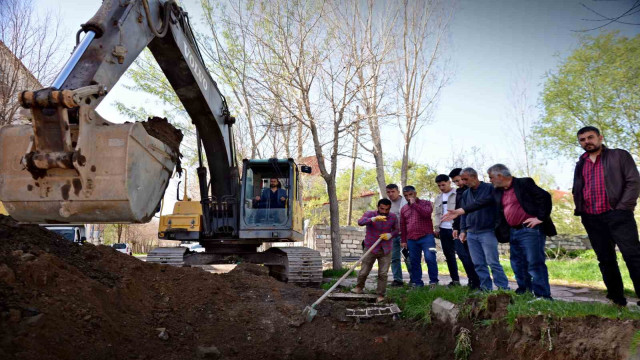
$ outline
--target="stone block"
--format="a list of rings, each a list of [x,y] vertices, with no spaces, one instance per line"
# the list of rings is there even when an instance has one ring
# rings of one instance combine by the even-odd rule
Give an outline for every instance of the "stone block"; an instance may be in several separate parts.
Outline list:
[[[459,308],[454,304],[441,298],[438,298],[432,302],[431,312],[438,321],[452,324],[452,325],[457,323],[457,317],[459,312]]]

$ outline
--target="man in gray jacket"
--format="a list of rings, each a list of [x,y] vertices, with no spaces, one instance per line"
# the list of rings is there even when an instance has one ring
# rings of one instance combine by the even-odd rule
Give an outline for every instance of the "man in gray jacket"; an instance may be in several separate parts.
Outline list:
[[[585,150],[576,165],[572,190],[575,204],[575,214],[580,216],[592,246],[597,256],[601,273],[608,292],[607,296],[613,303],[624,307],[627,303],[623,290],[623,284],[616,256],[615,246],[617,245],[626,263],[636,293],[640,298],[640,244],[637,226],[633,213],[640,193],[640,176],[635,162],[629,152],[621,149],[609,149],[603,145],[603,137],[598,129],[590,125],[579,130],[577,135],[580,146]]]

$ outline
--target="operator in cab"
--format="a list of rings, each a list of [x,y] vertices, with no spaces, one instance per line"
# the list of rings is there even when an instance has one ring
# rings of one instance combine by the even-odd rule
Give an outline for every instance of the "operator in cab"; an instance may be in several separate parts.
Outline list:
[[[287,197],[287,192],[284,188],[283,190],[280,181],[276,178],[270,178],[270,187],[263,189],[261,195],[255,197],[254,202],[257,208],[261,209],[274,208],[285,208]]]

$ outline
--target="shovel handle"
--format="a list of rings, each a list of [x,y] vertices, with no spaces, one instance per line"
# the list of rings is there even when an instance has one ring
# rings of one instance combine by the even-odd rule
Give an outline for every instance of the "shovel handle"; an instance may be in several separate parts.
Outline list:
[[[362,261],[382,240],[382,238],[378,238],[378,239],[356,262],[340,279],[315,302],[313,303],[311,307],[314,308],[319,304],[347,277]]]

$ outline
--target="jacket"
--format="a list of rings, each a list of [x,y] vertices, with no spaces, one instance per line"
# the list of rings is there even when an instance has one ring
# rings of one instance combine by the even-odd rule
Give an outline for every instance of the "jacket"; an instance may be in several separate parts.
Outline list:
[[[512,186],[517,199],[520,205],[526,213],[534,216],[543,221],[541,225],[545,235],[550,236],[558,235],[556,229],[550,216],[552,208],[552,199],[549,193],[535,184],[534,180],[530,178],[518,178],[514,177],[512,181]],[[502,199],[505,189],[498,188],[494,192],[494,196],[498,211],[496,229],[496,235],[498,238],[507,236],[503,240],[509,239],[510,227],[506,220],[502,205]]]
[[[600,155],[603,167],[605,183],[605,189],[609,203],[612,209],[617,210],[634,210],[640,193],[640,176],[635,162],[628,151],[620,149],[609,149],[603,145],[603,149]],[[576,164],[572,191],[575,205],[575,215],[582,215],[583,211],[584,200],[583,195],[584,181],[582,174],[585,158],[581,157]]]
[[[469,188],[467,186],[463,186],[456,189],[456,198],[455,209],[461,208],[462,206],[462,196],[464,192],[464,191]],[[452,229],[455,230],[460,231],[460,224],[461,218],[460,216],[455,218],[452,225]]]
[[[440,225],[443,212],[443,208],[442,193],[436,196],[434,203],[434,227],[435,231],[440,232]],[[448,198],[447,203],[447,210],[454,210],[456,207],[456,191],[452,191]]]
[[[481,182],[477,189],[468,188],[463,194],[462,199],[462,207],[465,211],[460,223],[462,232],[475,232],[494,231],[496,224],[496,215],[497,211],[494,194],[494,187],[490,184]]]

